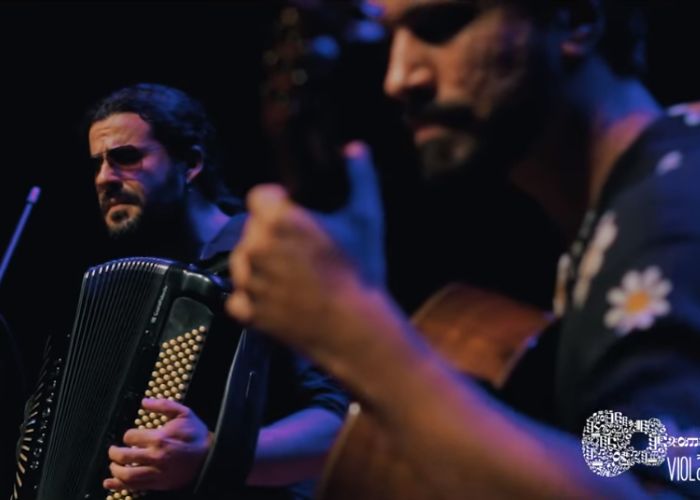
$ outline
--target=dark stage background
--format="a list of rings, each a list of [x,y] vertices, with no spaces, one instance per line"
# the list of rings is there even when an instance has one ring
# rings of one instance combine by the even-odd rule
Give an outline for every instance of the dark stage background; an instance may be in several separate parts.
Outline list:
[[[0,308],[16,337],[32,378],[45,336],[52,331],[66,331],[70,326],[82,272],[107,256],[108,242],[99,222],[81,119],[85,110],[97,99],[119,87],[142,81],[159,82],[179,87],[203,101],[218,128],[227,157],[226,180],[240,196],[254,183],[275,177],[267,161],[258,117],[262,51],[268,42],[269,27],[277,12],[276,2],[118,3],[113,4],[16,2],[0,4],[0,175],[0,249],[8,243],[31,185],[39,185],[43,190],[0,290]],[[373,145],[384,184],[387,211],[390,286],[406,309],[412,309],[443,279],[453,262],[459,261],[461,272],[487,285],[505,288],[532,302],[546,304],[560,242],[531,206],[483,190],[464,202],[473,212],[474,223],[453,223],[454,210],[439,219],[427,209],[429,197],[417,186],[413,158],[394,106],[381,98],[383,52],[377,51],[350,69],[343,93],[346,108],[353,108],[358,133]],[[653,10],[649,48],[650,66],[648,83],[664,104],[700,97],[700,77],[692,74],[699,46],[696,17],[700,10],[693,0],[659,0]],[[529,216],[539,220],[534,230],[520,221]],[[16,384],[18,380],[0,380],[0,384]],[[513,214],[512,206],[527,207]],[[430,237],[417,237],[427,230]]]

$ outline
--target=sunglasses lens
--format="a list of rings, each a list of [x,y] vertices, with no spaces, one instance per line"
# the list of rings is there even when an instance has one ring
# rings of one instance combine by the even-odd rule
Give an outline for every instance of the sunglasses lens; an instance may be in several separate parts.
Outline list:
[[[96,176],[97,175],[101,167],[103,160],[101,156],[97,156],[99,157],[90,157],[88,161],[89,165],[94,172]]]
[[[108,151],[107,155],[111,162],[122,167],[136,166],[142,160],[144,155],[140,150],[133,146],[124,146],[122,147],[118,147]]]

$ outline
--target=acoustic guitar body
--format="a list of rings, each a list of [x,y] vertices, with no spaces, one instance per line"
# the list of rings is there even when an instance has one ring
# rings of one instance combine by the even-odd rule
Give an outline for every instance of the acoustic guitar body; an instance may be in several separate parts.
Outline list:
[[[501,387],[529,343],[550,321],[549,315],[535,308],[510,299],[499,294],[460,284],[451,284],[434,295],[414,314],[412,321],[416,328],[423,333],[430,343],[457,372],[487,381],[496,388]],[[431,500],[450,497],[430,489],[413,473],[409,454],[411,447],[403,443],[392,443],[370,412],[362,410],[359,403],[351,403],[344,426],[332,450],[317,492],[317,500]]]

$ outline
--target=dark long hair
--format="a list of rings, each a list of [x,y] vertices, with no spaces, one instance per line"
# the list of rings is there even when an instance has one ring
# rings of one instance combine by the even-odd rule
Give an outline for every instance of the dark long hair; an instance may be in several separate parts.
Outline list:
[[[87,131],[96,122],[118,113],[136,113],[150,126],[154,138],[165,147],[170,157],[177,161],[189,162],[193,154],[193,147],[199,148],[203,157],[203,169],[194,181],[194,185],[205,197],[228,211],[238,208],[239,202],[231,193],[219,174],[219,157],[215,130],[202,104],[182,91],[165,85],[152,83],[140,83],[117,90],[100,101],[88,111],[85,121]]]

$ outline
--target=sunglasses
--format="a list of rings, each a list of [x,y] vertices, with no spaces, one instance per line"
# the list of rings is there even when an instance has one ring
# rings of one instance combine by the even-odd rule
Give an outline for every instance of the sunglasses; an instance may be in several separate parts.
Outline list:
[[[89,161],[96,176],[99,171],[105,159],[112,169],[116,169],[122,171],[135,171],[141,168],[143,158],[154,148],[141,148],[131,145],[125,145],[109,149],[102,153],[90,157]]]

